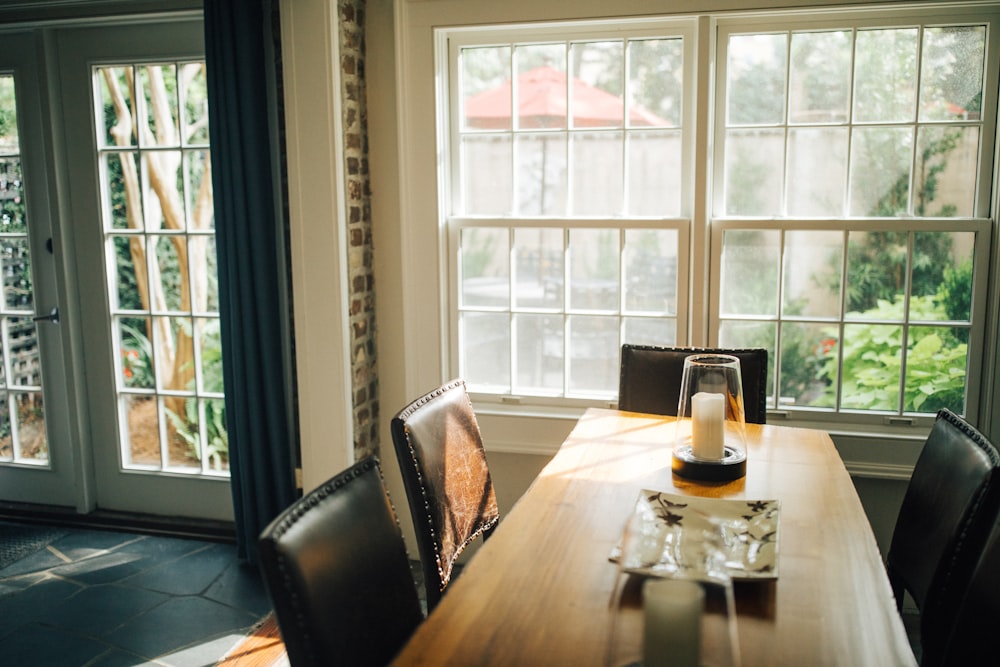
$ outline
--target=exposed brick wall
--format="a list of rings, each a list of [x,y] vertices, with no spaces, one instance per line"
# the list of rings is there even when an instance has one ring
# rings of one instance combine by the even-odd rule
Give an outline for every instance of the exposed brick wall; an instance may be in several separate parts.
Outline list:
[[[378,428],[379,413],[375,337],[374,287],[367,123],[364,20],[365,0],[338,0],[338,12],[340,17],[342,94],[344,117],[345,168],[347,180],[347,224],[351,341],[353,406],[355,439],[354,450],[357,458],[377,452],[379,447]]]

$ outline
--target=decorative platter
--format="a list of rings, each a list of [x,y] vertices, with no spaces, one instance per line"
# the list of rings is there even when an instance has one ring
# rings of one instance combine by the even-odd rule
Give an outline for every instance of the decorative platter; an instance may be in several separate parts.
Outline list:
[[[612,552],[611,559],[619,563],[623,571],[648,576],[702,579],[765,580],[777,578],[778,536],[780,505],[778,500],[738,500],[684,496],[644,489],[639,495],[619,543]]]

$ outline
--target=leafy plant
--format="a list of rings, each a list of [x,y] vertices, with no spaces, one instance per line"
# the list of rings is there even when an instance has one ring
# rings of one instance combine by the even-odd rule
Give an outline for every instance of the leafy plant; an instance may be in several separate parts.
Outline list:
[[[152,363],[152,346],[147,336],[136,327],[123,323],[122,330],[126,335],[122,341],[122,355],[123,373],[126,385],[130,387],[141,388],[155,388],[155,376]]]
[[[206,439],[204,451],[208,458],[210,469],[221,470],[228,464],[228,434],[225,423],[224,410],[220,401],[205,401]],[[190,456],[198,461],[202,460],[201,432],[199,427],[198,400],[195,396],[185,400],[184,407],[185,413],[183,417],[169,409],[165,411],[178,437],[188,444]]]
[[[847,327],[843,342],[842,407],[850,409],[895,411],[897,407],[903,358],[902,325],[862,324]],[[935,412],[943,406],[959,412],[963,411],[967,352],[967,344],[958,340],[949,328],[938,327],[910,327],[911,342],[906,352],[906,377],[903,385],[902,410],[906,412]],[[943,320],[947,318],[940,294],[932,296],[915,296],[910,298],[910,318],[922,320]],[[865,319],[880,321],[902,319],[903,300],[894,301],[880,300],[875,307],[863,313]],[[837,371],[837,350],[831,346],[820,374],[829,380],[835,379]],[[832,401],[835,384],[831,380],[827,397]]]
[[[201,462],[203,450],[209,458],[209,467],[215,470],[222,470],[228,463],[229,447],[223,399],[202,399],[204,404],[205,435],[206,441],[203,449],[198,406],[199,401],[198,397],[193,396],[185,399],[183,416],[168,408],[166,412],[177,434],[188,446],[190,457]],[[205,392],[223,393],[222,353],[218,322],[214,321],[205,327],[202,338],[202,383]],[[194,379],[187,388],[194,390]]]

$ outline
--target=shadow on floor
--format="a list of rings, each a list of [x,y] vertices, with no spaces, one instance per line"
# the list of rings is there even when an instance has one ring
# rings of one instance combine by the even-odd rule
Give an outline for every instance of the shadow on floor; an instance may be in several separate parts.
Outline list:
[[[215,664],[272,609],[256,568],[239,562],[234,544],[97,530],[65,529],[56,539],[0,569],[0,642],[3,665],[106,667],[153,665],[164,667],[191,667]]]

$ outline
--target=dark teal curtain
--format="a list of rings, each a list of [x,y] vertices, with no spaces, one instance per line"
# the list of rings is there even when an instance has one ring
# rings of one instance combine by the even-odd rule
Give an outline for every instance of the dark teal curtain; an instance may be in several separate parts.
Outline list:
[[[274,110],[278,99],[275,92],[271,8],[269,0],[204,0],[204,17],[211,134],[211,152],[219,278],[221,329],[232,490],[240,557],[256,563],[256,538],[268,522],[295,499],[294,464],[294,422],[290,406],[289,359],[284,335],[287,312],[284,248],[284,226],[275,203],[281,198],[272,146],[278,145]]]

